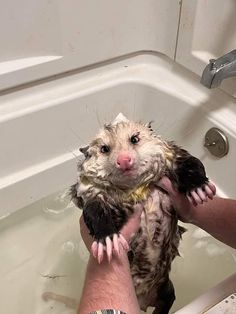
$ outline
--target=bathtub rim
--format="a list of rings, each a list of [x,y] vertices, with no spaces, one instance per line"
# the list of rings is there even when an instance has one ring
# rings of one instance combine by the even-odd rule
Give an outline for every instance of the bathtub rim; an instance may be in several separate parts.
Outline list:
[[[49,106],[56,106],[62,104],[66,96],[63,92],[61,101],[58,94],[55,98],[56,93],[66,81],[68,85],[68,97],[78,97],[120,85],[130,84],[134,84],[156,88],[161,91],[169,94],[186,102],[195,107],[210,100],[210,106],[202,109],[209,115],[208,117],[215,123],[222,123],[222,127],[236,138],[236,125],[231,124],[231,128],[227,128],[227,125],[230,113],[223,108],[220,112],[211,112],[214,101],[218,102],[223,98],[227,100],[226,103],[235,109],[235,122],[236,120],[236,110],[235,99],[224,92],[220,90],[209,91],[198,83],[198,76],[190,72],[163,55],[154,53],[145,53],[120,59],[113,63],[106,63],[105,65],[90,69],[87,71],[76,73],[71,76],[61,77],[54,81],[48,81],[21,89],[17,89],[9,93],[4,93],[2,96],[3,102],[0,106],[0,124],[37,111],[43,110]],[[58,155],[58,156],[45,162],[12,174],[0,180],[0,196],[2,207],[0,214],[2,217],[40,199],[45,196],[70,185],[76,182],[76,161],[72,154],[67,154]],[[32,107],[26,100],[30,91],[30,101],[34,103],[39,102],[39,105]],[[40,192],[31,187],[36,185],[36,180],[42,189]],[[53,179],[53,176],[58,177],[58,172],[62,174],[60,182]],[[46,91],[44,98],[45,102],[39,97],[41,91]],[[166,85],[166,80],[172,83],[170,87]],[[11,100],[17,99],[12,106]],[[9,202],[13,194],[15,198]],[[59,188],[54,188],[56,184]],[[161,74],[165,73],[166,77]],[[73,89],[74,93],[70,94]]]

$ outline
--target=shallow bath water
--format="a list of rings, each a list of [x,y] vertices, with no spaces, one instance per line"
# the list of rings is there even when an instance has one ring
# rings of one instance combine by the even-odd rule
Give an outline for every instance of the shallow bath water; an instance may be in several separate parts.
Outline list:
[[[88,256],[87,251],[80,236],[79,227],[79,218],[82,212],[74,207],[66,198],[62,197],[63,193],[57,193],[39,201],[5,218],[0,221],[0,266],[1,284],[0,289],[1,299],[0,303],[1,309],[1,314],[13,314],[17,313],[32,314],[64,313],[75,314],[81,293]],[[171,276],[175,286],[177,299],[171,311],[172,313],[186,304],[234,272],[236,264],[236,252],[213,238],[201,230],[187,224],[188,231],[184,235],[180,250],[182,256],[176,258],[172,269]]]

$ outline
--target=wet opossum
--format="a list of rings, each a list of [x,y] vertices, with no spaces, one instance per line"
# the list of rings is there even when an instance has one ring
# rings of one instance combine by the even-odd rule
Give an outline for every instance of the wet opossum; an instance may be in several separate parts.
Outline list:
[[[111,258],[112,245],[118,251],[119,240],[124,247],[128,244],[119,232],[135,210],[135,205],[142,202],[144,208],[141,220],[141,227],[130,243],[129,259],[134,285],[141,309],[146,311],[148,306],[156,307],[153,313],[168,313],[175,298],[174,289],[169,277],[172,261],[178,253],[178,247],[183,229],[178,226],[176,212],[167,193],[156,186],[161,177],[168,176],[177,189],[182,193],[190,193],[194,189],[201,187],[201,192],[207,196],[210,189],[204,167],[200,161],[172,142],[168,142],[164,140],[154,132],[150,124],[145,125],[141,123],[129,121],[125,118],[104,127],[87,147],[81,149],[85,156],[85,160],[78,167],[78,184],[72,188],[72,192],[75,202],[83,211],[84,220],[91,234],[95,240],[93,244],[93,252],[100,262],[103,257],[103,249],[106,245],[108,258]]]

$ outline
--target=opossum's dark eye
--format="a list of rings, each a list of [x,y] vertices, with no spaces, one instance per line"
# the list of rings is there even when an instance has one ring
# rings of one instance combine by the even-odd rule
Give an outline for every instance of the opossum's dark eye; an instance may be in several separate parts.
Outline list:
[[[106,153],[110,152],[110,147],[106,145],[102,145],[100,149],[101,153]]]
[[[132,144],[135,144],[139,142],[140,140],[139,136],[138,135],[138,134],[131,136],[130,141]]]

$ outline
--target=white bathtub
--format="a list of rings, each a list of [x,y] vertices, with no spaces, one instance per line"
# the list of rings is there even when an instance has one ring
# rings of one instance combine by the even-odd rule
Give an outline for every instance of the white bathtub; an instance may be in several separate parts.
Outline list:
[[[217,184],[219,195],[236,198],[236,168],[234,164],[236,153],[236,100],[219,90],[210,91],[198,84],[199,78],[160,55],[148,53],[142,53],[84,70],[55,78],[2,95],[0,106],[0,137],[1,147],[0,162],[1,166],[0,181],[0,270],[1,280],[0,291],[1,299],[0,304],[1,314],[30,313],[75,313],[74,309],[65,308],[64,304],[57,301],[45,301],[42,296],[47,292],[63,295],[79,300],[87,255],[79,236],[78,223],[79,212],[73,207],[65,208],[65,204],[53,196],[43,198],[74,183],[76,179],[76,160],[74,155],[78,147],[89,141],[103,123],[110,121],[121,111],[131,119],[146,121],[153,120],[153,126],[164,138],[174,140],[202,160],[206,167],[208,176]],[[194,227],[188,226],[189,231],[185,236],[181,246],[182,258],[177,258],[173,266],[172,276],[176,289],[177,299],[172,311],[177,310],[220,281],[235,272],[235,251],[225,246]],[[205,132],[213,126],[221,128],[228,136],[230,147],[228,155],[221,159],[213,158],[203,146]]]

